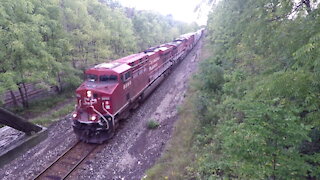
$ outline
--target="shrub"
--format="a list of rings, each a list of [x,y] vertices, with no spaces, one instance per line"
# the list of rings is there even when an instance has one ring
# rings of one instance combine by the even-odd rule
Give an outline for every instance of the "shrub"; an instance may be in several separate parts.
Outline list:
[[[160,123],[152,119],[148,121],[147,126],[148,129],[153,129],[157,128],[160,124]]]

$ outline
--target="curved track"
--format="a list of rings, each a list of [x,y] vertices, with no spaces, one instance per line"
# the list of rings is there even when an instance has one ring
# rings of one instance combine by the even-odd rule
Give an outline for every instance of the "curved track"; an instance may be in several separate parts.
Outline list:
[[[59,180],[66,179],[72,172],[76,170],[79,165],[100,145],[94,144],[89,144],[79,141],[76,143],[70,148],[66,151],[45,169],[34,178],[35,179],[43,180],[41,179]]]

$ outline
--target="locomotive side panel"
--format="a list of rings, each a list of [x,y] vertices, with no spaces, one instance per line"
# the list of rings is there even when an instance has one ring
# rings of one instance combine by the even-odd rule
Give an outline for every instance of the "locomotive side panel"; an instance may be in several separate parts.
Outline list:
[[[157,76],[157,71],[158,73],[157,69],[160,67],[161,63],[160,56],[160,51],[156,51],[158,52],[152,52],[148,53],[148,61],[149,59],[148,64],[148,81],[151,82],[155,80]]]
[[[134,95],[132,98],[133,101],[137,96],[141,95],[140,94],[143,90],[148,84],[149,83],[148,68],[149,60],[147,56],[144,57],[135,62],[136,63],[135,67],[133,71],[133,79],[132,79]]]
[[[164,71],[165,71],[170,67],[172,63],[170,62],[171,54],[171,50],[173,49],[169,49],[168,47],[161,47],[166,49],[162,50],[161,49],[160,60],[161,65],[157,68],[157,72],[156,75],[157,77],[164,73]]]
[[[123,89],[124,89],[124,86],[121,79],[120,80],[119,84],[118,86],[112,94],[111,97],[111,102],[112,102],[111,106],[113,111],[112,110],[112,114],[116,114],[126,103],[126,100],[124,96],[125,93]]]

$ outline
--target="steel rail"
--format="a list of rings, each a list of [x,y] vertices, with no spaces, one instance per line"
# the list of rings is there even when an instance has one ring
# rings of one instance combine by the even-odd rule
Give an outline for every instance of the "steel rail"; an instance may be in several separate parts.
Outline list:
[[[52,168],[54,168],[54,165],[61,163],[65,159],[67,159],[70,152],[75,149],[82,144],[84,143],[80,141],[77,141],[75,144],[68,149],[55,160],[47,167],[43,170],[36,176],[32,179],[34,180],[43,179],[53,179],[49,177],[41,177],[44,176],[47,172],[54,171]],[[62,175],[59,176],[59,178],[56,174],[56,179],[61,179],[61,180],[65,179],[73,172],[74,172],[81,163],[99,146],[97,145],[95,145],[89,144],[89,146],[91,146],[89,151],[88,151],[79,159],[71,158],[76,160],[75,164],[71,166],[67,172]],[[71,154],[69,155],[73,155],[75,154]],[[53,175],[55,175],[54,173]]]
[[[97,145],[93,147],[84,157],[79,160],[77,164],[75,164],[73,168],[71,168],[67,174],[62,178],[62,180],[66,179],[73,171],[74,173],[75,168],[76,169],[88,156],[99,146]]]

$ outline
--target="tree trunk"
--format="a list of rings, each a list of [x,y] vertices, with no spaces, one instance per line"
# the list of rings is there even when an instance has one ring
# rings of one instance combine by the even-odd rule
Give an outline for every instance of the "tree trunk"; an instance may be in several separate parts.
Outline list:
[[[86,62],[88,62],[88,52],[89,54],[88,50],[86,50],[85,55]],[[85,66],[88,67],[88,65]]]
[[[18,87],[21,98],[21,102],[24,108],[26,108],[26,105],[24,95],[22,90],[20,84],[18,84]]]
[[[10,94],[13,101],[13,105],[16,106],[18,106],[18,103],[16,97],[13,92],[14,91],[10,90]]]
[[[73,68],[77,69],[76,68],[76,62],[74,58],[74,55],[72,58],[72,62]]]
[[[271,178],[272,180],[276,180],[276,174],[275,176],[276,166],[276,155],[273,155],[273,172]]]
[[[60,72],[58,72],[58,93],[61,93],[62,91],[62,85]]]
[[[25,83],[23,82],[22,84],[24,88],[25,94],[25,99],[26,107],[29,108],[29,100],[28,93]]]

